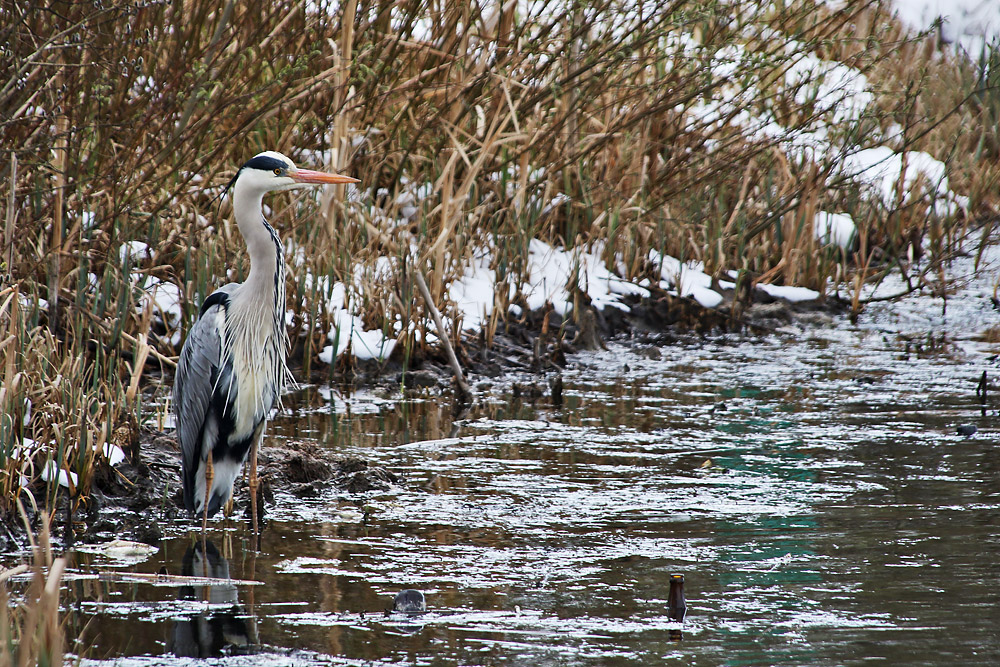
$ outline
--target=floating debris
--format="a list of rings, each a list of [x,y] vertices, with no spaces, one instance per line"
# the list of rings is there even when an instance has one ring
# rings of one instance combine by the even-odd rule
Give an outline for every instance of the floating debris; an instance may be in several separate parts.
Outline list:
[[[106,544],[98,546],[99,552],[110,558],[122,560],[133,560],[137,558],[145,559],[159,551],[157,547],[145,543],[126,540],[114,540]]]

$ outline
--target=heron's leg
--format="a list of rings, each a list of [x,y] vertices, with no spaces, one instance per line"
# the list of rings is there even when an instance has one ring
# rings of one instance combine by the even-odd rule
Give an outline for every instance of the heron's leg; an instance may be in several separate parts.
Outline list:
[[[258,514],[257,497],[258,484],[257,463],[258,444],[263,434],[263,426],[257,432],[252,440],[250,456],[250,467],[248,485],[250,493],[251,510],[251,514],[255,547],[259,549]]]
[[[203,536],[207,529],[207,512],[212,485],[214,477],[213,452],[209,451],[206,463],[205,478],[205,494],[203,510],[203,515],[202,530]]]

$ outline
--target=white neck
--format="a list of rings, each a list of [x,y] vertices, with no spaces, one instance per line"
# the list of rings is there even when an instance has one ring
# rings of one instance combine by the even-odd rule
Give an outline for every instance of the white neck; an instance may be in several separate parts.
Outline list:
[[[248,279],[233,292],[227,316],[227,348],[234,361],[240,396],[251,402],[240,414],[245,414],[248,421],[237,427],[249,429],[268,414],[272,406],[278,402],[288,373],[285,359],[288,341],[285,319],[285,275],[281,244],[276,233],[263,219],[262,198],[266,191],[237,179],[233,194],[234,214],[240,231],[246,242],[251,264]]]
[[[277,236],[266,224],[263,217],[262,208],[263,191],[243,185],[244,181],[238,179],[234,187],[233,199],[234,213],[239,229],[246,242],[251,263],[250,274],[245,282],[272,294],[274,289],[274,277],[278,270],[280,243],[276,244]]]

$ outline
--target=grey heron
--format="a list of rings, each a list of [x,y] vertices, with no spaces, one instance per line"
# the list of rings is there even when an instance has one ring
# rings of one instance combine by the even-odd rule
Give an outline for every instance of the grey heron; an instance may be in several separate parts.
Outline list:
[[[257,533],[257,449],[272,409],[278,404],[289,372],[286,365],[287,338],[283,249],[277,233],[262,215],[264,194],[315,185],[358,183],[356,178],[298,168],[283,154],[267,150],[246,161],[224,189],[231,193],[235,218],[250,255],[250,271],[244,283],[227,283],[206,298],[182,348],[173,386],[173,403],[182,458],[184,503],[189,511],[202,516],[202,527],[231,498],[234,484],[246,459],[250,457],[249,485],[254,532]]]

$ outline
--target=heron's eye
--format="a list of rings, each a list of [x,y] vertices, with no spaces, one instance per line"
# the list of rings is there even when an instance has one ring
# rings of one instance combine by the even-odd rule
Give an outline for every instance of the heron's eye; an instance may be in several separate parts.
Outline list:
[[[275,175],[279,175],[279,177],[282,173],[282,169],[280,168],[276,168],[273,170]]]

